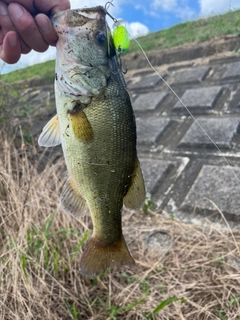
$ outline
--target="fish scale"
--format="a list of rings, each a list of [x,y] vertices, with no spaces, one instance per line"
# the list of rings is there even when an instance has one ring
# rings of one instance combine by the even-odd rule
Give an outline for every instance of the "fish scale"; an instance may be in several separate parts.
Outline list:
[[[106,232],[108,235],[108,242],[116,241],[120,236],[119,231],[121,227],[119,224],[121,213],[123,198],[127,191],[125,186],[129,185],[131,176],[134,169],[134,162],[136,157],[135,134],[135,122],[128,94],[125,90],[127,103],[122,100],[116,99],[112,99],[112,88],[118,86],[117,81],[111,80],[105,94],[101,95],[98,99],[94,99],[88,107],[84,109],[85,113],[93,131],[93,141],[85,143],[76,139],[69,142],[66,137],[62,146],[66,159],[73,159],[72,161],[67,160],[68,172],[73,179],[80,193],[87,201],[88,206],[93,217],[96,222],[95,234],[101,239],[102,234],[105,239]],[[77,158],[80,165],[76,166],[75,159]],[[105,221],[106,219],[114,222],[109,222],[107,227]],[[74,134],[71,131],[70,136]],[[119,223],[115,223],[116,219]],[[120,125],[122,123],[126,125]]]
[[[47,147],[61,144],[69,176],[60,196],[61,205],[66,212],[78,218],[85,213],[88,207],[93,223],[93,233],[86,245],[80,261],[80,270],[84,275],[92,276],[109,267],[127,264],[134,264],[122,234],[121,216],[123,204],[127,207],[133,209],[140,207],[145,199],[145,189],[136,149],[136,131],[135,120],[130,98],[115,51],[109,27],[106,22],[106,12],[104,8],[100,7],[73,10],[57,13],[53,18],[53,24],[58,34],[55,88],[57,115],[44,127],[39,139],[39,145]]]

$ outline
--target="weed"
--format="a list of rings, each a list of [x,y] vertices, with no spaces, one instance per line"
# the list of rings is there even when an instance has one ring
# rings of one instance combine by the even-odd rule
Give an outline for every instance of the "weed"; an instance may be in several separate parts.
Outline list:
[[[135,275],[130,275],[124,272],[122,272],[122,275],[123,277],[127,282],[129,284],[136,282],[138,279],[139,278]]]
[[[163,301],[153,310],[152,314],[155,314],[162,310],[164,308],[171,303],[175,302],[176,301],[186,302],[186,300],[182,298],[171,297],[173,298],[169,298]]]
[[[0,205],[0,299],[2,319],[33,319],[37,320],[84,319],[160,319],[178,319],[180,311],[185,320],[196,319],[239,319],[240,276],[238,268],[226,259],[238,260],[236,245],[240,240],[239,229],[233,231],[234,239],[224,230],[215,229],[212,224],[210,228],[184,224],[164,217],[149,210],[148,215],[142,212],[123,212],[123,225],[124,235],[136,262],[136,267],[125,266],[108,270],[97,277],[89,279],[79,274],[79,257],[82,246],[89,237],[92,226],[90,218],[74,219],[61,211],[58,204],[60,191],[63,183],[62,174],[64,165],[61,159],[52,165],[47,165],[41,173],[37,172],[37,162],[34,166],[27,156],[35,152],[34,145],[28,153],[16,148],[7,140],[2,141],[0,159],[1,167],[0,176],[1,180]],[[164,254],[154,256],[147,249],[144,241],[146,233],[150,234],[158,227],[171,233],[175,240],[173,246]],[[135,245],[131,239],[137,239],[137,249]],[[188,303],[181,303],[184,298]],[[187,270],[183,273],[182,266]]]
[[[200,35],[199,38],[199,42],[203,42],[207,41],[211,39],[211,36],[207,33]]]
[[[86,232],[84,236],[81,238],[80,239],[76,246],[75,246],[70,254],[70,261],[72,261],[75,256],[79,251],[80,249],[90,236],[90,235],[91,234],[89,230],[88,232]]]
[[[151,199],[151,195],[148,193],[147,192],[146,197],[143,207],[142,205],[142,210],[145,214],[148,213],[149,210],[153,210],[154,208],[154,203]]]
[[[237,297],[235,296],[230,300],[229,305],[230,307],[234,304],[239,302],[240,301],[240,297]]]
[[[223,320],[227,320],[226,316],[225,315],[225,311],[224,310],[220,310],[216,309],[216,312],[219,317],[219,319]]]
[[[217,256],[215,259],[217,267],[222,268],[224,268],[225,260],[224,262],[224,257],[220,256]]]
[[[144,294],[146,296],[150,295],[151,291],[151,287],[149,282],[145,279],[144,281],[140,282],[140,288],[141,290]]]
[[[122,307],[114,305],[113,305],[106,309],[109,313],[109,315],[110,319],[114,320],[118,319],[116,317],[117,315],[121,315],[125,313],[125,312],[134,308],[138,305],[143,303],[146,300],[142,299],[140,301],[134,302]]]
[[[71,304],[67,301],[66,300],[66,304],[73,319],[79,319],[79,316],[76,305],[75,303]]]
[[[167,306],[172,303],[177,301],[186,302],[186,300],[182,298],[181,298],[171,297],[173,298],[169,298],[163,301],[149,314],[145,314],[145,318],[148,319],[155,319],[156,314],[160,312],[162,310]]]

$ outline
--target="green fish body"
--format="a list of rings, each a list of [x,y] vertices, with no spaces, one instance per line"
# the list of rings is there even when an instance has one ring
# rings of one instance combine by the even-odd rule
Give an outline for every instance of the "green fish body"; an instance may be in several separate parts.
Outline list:
[[[58,13],[53,17],[53,23],[59,36],[57,48],[55,91],[56,97],[57,114],[44,128],[39,138],[39,145],[48,147],[57,145],[61,143],[69,176],[68,180],[63,188],[60,199],[63,210],[78,218],[89,208],[93,223],[93,232],[82,255],[80,263],[80,269],[83,274],[91,276],[100,272],[111,266],[135,263],[129,252],[122,234],[121,214],[123,205],[133,209],[140,207],[145,198],[145,188],[136,150],[136,133],[135,120],[131,103],[115,52],[111,35],[106,22],[106,13],[104,8],[99,6],[94,8],[73,10],[69,10]]]

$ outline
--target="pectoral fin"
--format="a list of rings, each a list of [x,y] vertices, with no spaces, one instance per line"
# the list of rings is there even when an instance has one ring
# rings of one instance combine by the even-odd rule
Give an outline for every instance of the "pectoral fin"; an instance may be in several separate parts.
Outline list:
[[[73,131],[76,138],[83,142],[88,142],[92,140],[93,138],[93,131],[90,123],[86,115],[82,110],[75,112],[69,112]]]
[[[88,213],[88,209],[86,205],[86,202],[80,194],[77,189],[75,184],[71,178],[69,178],[66,182],[63,188],[60,198],[60,203],[63,209],[69,214],[74,216],[75,217],[79,217]]]
[[[140,208],[143,203],[145,200],[145,187],[142,173],[138,159],[136,159],[135,164],[134,170],[132,176],[131,182],[128,191],[123,200],[125,206],[130,209],[135,209]]]
[[[53,147],[58,145],[61,144],[60,131],[60,129],[58,117],[56,114],[44,127],[41,134],[40,135],[38,141],[39,146],[48,147]]]

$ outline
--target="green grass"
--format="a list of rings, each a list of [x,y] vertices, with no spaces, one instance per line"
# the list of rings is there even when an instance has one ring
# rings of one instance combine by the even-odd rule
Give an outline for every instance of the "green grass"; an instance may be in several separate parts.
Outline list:
[[[26,80],[28,80],[32,78],[45,79],[49,84],[49,82],[53,83],[55,75],[55,60],[51,60],[46,62],[33,65],[34,66],[25,67],[27,68],[17,70],[0,76],[0,80],[4,81],[6,83],[11,83]]]
[[[142,320],[179,319],[179,313],[185,320],[200,319],[206,320],[215,319],[233,319],[240,320],[240,284],[239,267],[230,261],[239,261],[239,250],[240,236],[239,229],[235,230],[232,235],[211,225],[210,228],[184,224],[177,221],[166,219],[148,208],[147,213],[123,211],[123,225],[124,235],[137,263],[135,267],[125,266],[109,269],[90,280],[79,273],[79,262],[83,247],[92,232],[92,222],[88,216],[76,220],[59,209],[59,196],[64,182],[63,175],[64,162],[62,158],[53,164],[48,164],[42,172],[38,172],[38,163],[33,160],[38,151],[39,162],[43,156],[34,144],[22,143],[21,148],[16,149],[15,145],[2,134],[0,160],[1,165],[0,178],[0,299],[1,319],[48,320],[72,319],[81,320],[124,320],[131,319]],[[152,246],[146,247],[146,240],[156,229],[164,230],[174,242],[170,248],[157,246],[154,250]]]
[[[198,43],[210,40],[219,37],[229,35],[234,35],[236,36],[240,34],[240,10],[235,11],[229,11],[228,13],[207,18],[208,19],[200,19],[195,21],[191,21],[179,24],[167,29],[152,33],[146,36],[138,38],[138,40],[143,47],[145,51],[159,50],[166,49],[186,44],[193,43],[193,42]],[[127,54],[139,51],[138,45],[132,40],[130,47],[127,52]]]

